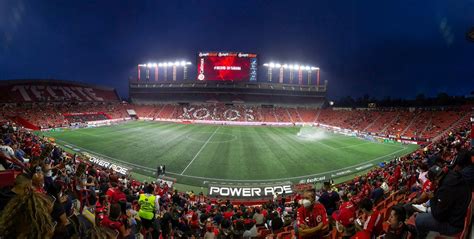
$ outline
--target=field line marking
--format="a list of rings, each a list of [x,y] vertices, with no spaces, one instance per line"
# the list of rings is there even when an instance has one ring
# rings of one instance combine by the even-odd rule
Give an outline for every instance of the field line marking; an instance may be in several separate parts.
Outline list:
[[[409,149],[406,147],[401,149],[383,156],[378,157],[371,160],[365,161],[361,163],[343,168],[328,171],[314,174],[298,176],[283,178],[252,180],[225,179],[213,178],[180,174],[168,171],[166,173],[168,174],[204,180],[211,181],[211,180],[229,182],[272,182],[288,180],[293,179],[299,179],[323,175],[327,173],[337,172],[338,171],[348,169],[352,167],[362,166],[363,165],[397,153],[403,150]],[[65,141],[64,140],[56,139],[56,141],[60,141],[70,145],[88,152],[108,158],[112,160],[137,167],[150,172],[155,172],[153,168],[148,167],[128,162],[121,160],[90,150],[81,147]]]
[[[349,148],[358,146],[373,143],[371,142],[364,142],[366,143],[362,143],[346,146],[335,148],[338,149]]]
[[[314,141],[317,143],[324,146],[329,148],[333,150],[337,150],[338,148],[333,147],[324,143],[318,141]]]
[[[149,170],[151,168],[144,166],[121,160],[108,156],[92,150],[88,149],[82,147],[71,143],[60,139],[55,139],[55,141],[59,141],[74,147],[74,148],[78,148],[90,153],[104,157],[121,163],[134,166],[140,168]]]
[[[180,175],[182,175],[198,156],[201,152],[207,145],[211,139],[216,133],[220,128],[221,127],[217,127],[216,129],[202,146],[198,152],[196,153],[191,161],[184,169],[181,173]]]

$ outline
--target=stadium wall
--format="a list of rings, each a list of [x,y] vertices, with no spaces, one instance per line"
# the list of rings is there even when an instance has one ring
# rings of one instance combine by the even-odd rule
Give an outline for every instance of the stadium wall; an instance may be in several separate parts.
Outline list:
[[[309,107],[320,107],[325,100],[326,94],[326,88],[313,86],[301,85],[291,85],[271,83],[243,82],[238,83],[206,82],[195,82],[179,83],[173,82],[169,83],[147,82],[130,82],[129,88],[130,98],[133,103],[140,104],[175,103],[216,103],[247,104],[268,104],[291,105],[297,105]]]

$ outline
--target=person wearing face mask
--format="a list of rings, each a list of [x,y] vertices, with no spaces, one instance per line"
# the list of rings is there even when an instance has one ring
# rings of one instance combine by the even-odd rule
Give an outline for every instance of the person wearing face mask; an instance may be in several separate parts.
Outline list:
[[[302,204],[297,211],[297,232],[300,238],[316,238],[314,239],[322,238],[327,232],[329,228],[329,224],[327,216],[327,212],[322,204],[315,200],[315,189],[304,191],[304,195],[302,200]]]

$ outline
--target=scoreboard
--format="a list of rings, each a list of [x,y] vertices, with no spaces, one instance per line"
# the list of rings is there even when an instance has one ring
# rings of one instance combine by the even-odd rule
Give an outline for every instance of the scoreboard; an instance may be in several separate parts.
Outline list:
[[[243,81],[257,81],[257,55],[248,53],[236,52],[199,52],[197,62],[197,80],[202,81],[234,81],[238,82]]]

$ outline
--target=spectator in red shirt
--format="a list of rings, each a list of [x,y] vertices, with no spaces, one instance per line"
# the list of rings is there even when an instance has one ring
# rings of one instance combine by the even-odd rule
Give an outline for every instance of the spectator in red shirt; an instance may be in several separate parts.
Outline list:
[[[225,219],[226,219],[230,220],[234,214],[232,206],[229,206],[227,209],[227,211],[223,213],[224,220]]]
[[[109,202],[112,199],[113,195],[114,194],[117,187],[117,183],[113,182],[111,183],[110,184],[110,185],[106,192],[106,195]]]
[[[325,235],[328,230],[329,224],[326,211],[322,204],[315,200],[315,190],[311,189],[304,192],[304,196],[302,202],[302,206],[298,209],[297,214],[297,219],[298,233],[301,238],[321,238]]]
[[[112,187],[107,190],[106,194],[110,203],[113,204],[117,203],[121,201],[126,201],[126,196],[122,191],[122,186],[116,183],[111,183]]]
[[[368,198],[364,198],[359,205],[359,209],[361,209],[365,216],[365,220],[361,219],[357,220],[361,223],[356,223],[356,229],[361,232],[355,235],[365,234],[370,236],[371,238],[379,235],[382,233],[383,229],[382,225],[383,221],[382,215],[380,214],[378,210],[374,209],[372,201]]]
[[[343,202],[339,208],[339,210],[335,211],[332,215],[332,216],[336,223],[336,229],[340,232],[342,233],[343,238],[348,238],[354,234],[355,232],[354,223],[356,212],[356,207],[352,201],[350,201],[347,194],[345,194],[341,197],[343,201]]]
[[[433,192],[434,192],[436,188],[436,184],[431,183],[435,180],[436,174],[435,170],[436,166],[432,166],[434,167],[431,167],[427,174],[427,178],[423,184],[422,187],[421,194],[417,197],[411,201],[414,204],[419,204],[427,202],[429,199],[433,197]]]
[[[110,207],[110,211],[108,216],[104,216],[104,218],[101,222],[101,225],[105,227],[109,228],[113,230],[118,230],[119,234],[117,238],[125,238],[130,234],[131,230],[126,228],[124,224],[121,220],[121,209],[120,205],[116,204],[112,204]]]

